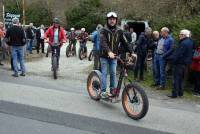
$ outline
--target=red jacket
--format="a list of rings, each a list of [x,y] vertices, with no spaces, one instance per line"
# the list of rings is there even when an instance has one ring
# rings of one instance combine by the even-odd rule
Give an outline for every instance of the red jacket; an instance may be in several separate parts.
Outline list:
[[[195,51],[192,62],[191,69],[195,71],[200,71],[200,47],[198,47]]]
[[[50,26],[52,27],[49,27],[47,31],[45,33],[45,39],[49,38],[49,44],[52,45],[54,41],[54,26]],[[66,40],[66,35],[64,29],[65,28],[59,27],[59,36],[58,34],[59,38],[60,48],[62,45],[62,43],[65,43],[67,39]]]

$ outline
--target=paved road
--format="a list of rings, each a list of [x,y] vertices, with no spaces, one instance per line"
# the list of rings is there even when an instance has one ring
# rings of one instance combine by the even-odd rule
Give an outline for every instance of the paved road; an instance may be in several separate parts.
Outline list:
[[[73,134],[96,134],[95,132],[91,132],[82,130],[69,127],[59,125],[50,123],[43,122],[26,118],[5,114],[0,113],[0,133],[3,134],[66,134],[64,133]]]
[[[10,134],[18,128],[24,128],[24,131],[21,129],[16,132],[27,133],[28,130],[31,133],[35,133],[38,128],[44,133],[55,133],[53,132],[61,133],[65,131],[73,133],[116,133],[147,133],[180,133],[195,134],[200,133],[199,125],[200,119],[200,109],[199,105],[189,103],[182,101],[161,99],[148,92],[148,96],[150,97],[150,108],[146,117],[139,121],[135,121],[127,117],[123,110],[121,103],[115,104],[106,103],[102,101],[98,102],[92,101],[88,96],[85,88],[88,69],[92,63],[86,60],[81,61],[74,57],[67,59],[64,54],[64,48],[62,51],[60,70],[58,80],[53,80],[51,76],[50,67],[50,58],[43,58],[39,60],[27,63],[28,72],[26,77],[12,78],[11,76],[12,72],[8,70],[7,66],[0,70],[0,82],[0,112],[3,114],[0,114],[0,127],[5,128],[0,130],[4,130],[2,133]],[[7,131],[8,125],[12,126]]]

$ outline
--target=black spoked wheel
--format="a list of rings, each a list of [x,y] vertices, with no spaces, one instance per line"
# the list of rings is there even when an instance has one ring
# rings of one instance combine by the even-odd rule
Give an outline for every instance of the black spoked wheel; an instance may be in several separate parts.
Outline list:
[[[89,61],[92,61],[94,57],[93,58],[94,54],[93,56],[93,51],[91,51],[88,58]]]
[[[84,53],[84,49],[83,48],[79,48],[79,52],[78,50],[79,54],[79,59],[82,60],[83,60],[84,56],[85,58]]]
[[[92,71],[89,75],[87,81],[87,90],[89,95],[92,99],[97,101],[100,100],[101,88],[101,84],[100,86],[101,80],[99,79],[101,79],[99,74],[95,71]]]
[[[123,91],[122,96],[122,104],[125,111],[129,117],[135,120],[138,120],[142,118],[147,114],[149,105],[149,102],[146,94],[142,88],[135,84],[128,84]]]
[[[66,48],[66,57],[70,57],[70,47],[68,45]]]
[[[52,63],[52,67],[53,75],[54,79],[57,79],[57,71],[58,67],[57,62],[57,57],[55,56],[54,55]]]

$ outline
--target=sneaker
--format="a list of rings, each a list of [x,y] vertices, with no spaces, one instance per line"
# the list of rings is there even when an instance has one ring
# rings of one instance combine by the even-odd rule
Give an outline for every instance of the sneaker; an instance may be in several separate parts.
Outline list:
[[[101,95],[102,98],[105,99],[109,97],[108,92],[102,92]]]

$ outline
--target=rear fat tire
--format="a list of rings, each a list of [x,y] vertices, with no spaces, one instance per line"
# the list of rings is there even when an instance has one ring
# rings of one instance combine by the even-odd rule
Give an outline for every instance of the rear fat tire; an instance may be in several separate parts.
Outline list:
[[[123,91],[122,96],[122,103],[124,110],[129,117],[135,120],[137,120],[141,119],[147,114],[149,106],[149,102],[147,96],[145,92],[142,88],[135,84],[130,84],[128,85],[127,85]],[[138,114],[134,114],[130,112],[129,108],[126,104],[126,101],[129,101],[129,99],[127,95],[127,92],[133,88],[135,91],[136,89],[137,94],[139,93],[141,96],[142,102],[143,100],[143,105],[141,110]]]
[[[93,80],[92,82],[93,77],[99,78],[98,79],[100,85],[101,83],[101,77],[99,72],[99,75],[96,71],[92,71],[89,75],[87,79],[87,89],[88,93],[91,98],[92,99],[98,101],[99,101],[101,97],[100,98],[101,91],[101,87],[99,88],[100,92],[99,90],[98,94],[94,95],[95,93],[93,92],[95,92],[92,87],[93,85],[92,86],[93,82],[92,84]]]

